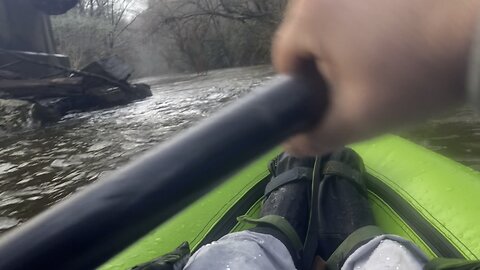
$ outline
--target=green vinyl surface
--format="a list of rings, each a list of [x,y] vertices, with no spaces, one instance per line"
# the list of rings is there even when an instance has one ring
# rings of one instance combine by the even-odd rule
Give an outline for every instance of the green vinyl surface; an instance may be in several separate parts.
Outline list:
[[[352,146],[364,159],[368,173],[387,186],[407,204],[430,226],[453,246],[467,259],[480,259],[480,214],[480,173],[399,137],[389,135]],[[148,261],[172,250],[184,241],[189,241],[193,250],[208,235],[223,216],[252,188],[268,176],[267,164],[279,150],[275,150],[264,156],[236,174],[223,184],[165,223],[105,264],[99,269],[129,269],[138,264]],[[369,191],[369,198],[377,223],[385,232],[402,236],[416,243],[430,257],[437,256],[432,248],[425,242],[399,213],[399,212],[386,202],[384,195]],[[247,214],[254,216],[259,215],[260,199],[252,206]],[[245,224],[237,224],[232,231],[239,231],[247,228]]]
[[[379,227],[386,233],[400,236],[413,242],[430,258],[436,257],[436,255],[431,249],[415,232],[388,204],[375,194],[371,192],[369,194],[369,198],[375,218],[376,224]]]
[[[367,172],[383,182],[407,203],[413,207],[418,214],[446,239],[467,259],[480,259],[480,173],[472,169],[397,136],[389,135],[359,144],[353,147],[363,158],[367,168]]]
[[[234,205],[240,200],[245,193],[268,175],[267,164],[274,156],[279,151],[272,151],[251,164],[233,176],[227,181],[169,220],[103,265],[99,269],[110,270],[129,269],[136,265],[149,261],[173,250],[184,241],[188,241],[192,250],[205,237],[223,215]]]

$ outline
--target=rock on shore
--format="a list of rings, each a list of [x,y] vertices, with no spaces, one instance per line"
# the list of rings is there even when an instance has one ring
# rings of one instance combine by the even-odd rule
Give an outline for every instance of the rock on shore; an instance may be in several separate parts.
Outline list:
[[[0,99],[0,133],[13,132],[38,127],[47,122],[54,121],[60,119],[60,116],[54,111],[37,103],[22,100],[6,99]]]

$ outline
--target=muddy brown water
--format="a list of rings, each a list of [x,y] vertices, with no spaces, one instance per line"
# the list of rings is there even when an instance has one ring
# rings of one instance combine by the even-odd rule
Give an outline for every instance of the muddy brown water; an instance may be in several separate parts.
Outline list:
[[[205,76],[187,75],[165,76],[141,80],[152,85],[153,96],[145,100],[125,106],[91,112],[70,114],[63,118],[61,122],[44,128],[9,135],[0,139],[0,233],[19,225],[54,204],[126,163],[151,147],[163,141],[222,107],[247,93],[273,76],[272,68],[262,66],[256,67],[220,70],[210,72]],[[425,146],[476,169],[480,169],[480,123],[469,108],[454,111],[447,117],[429,122],[417,128],[404,133],[404,135]]]

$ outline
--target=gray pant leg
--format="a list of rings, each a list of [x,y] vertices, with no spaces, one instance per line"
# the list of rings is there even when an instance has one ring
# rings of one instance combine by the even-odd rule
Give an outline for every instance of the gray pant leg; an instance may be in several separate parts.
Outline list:
[[[187,270],[200,270],[209,269],[214,270],[218,269],[237,270],[249,269],[254,270],[291,270],[296,269],[293,261],[289,252],[282,242],[270,235],[246,231],[228,234],[217,241],[202,247],[192,255],[184,269]]]
[[[372,270],[395,269],[421,270],[428,260],[424,253],[412,243],[400,237],[392,235],[380,235],[360,247],[349,256],[342,267],[342,270]]]
[[[279,240],[272,236],[248,231],[229,234],[217,241],[202,247],[196,253],[192,255],[184,269],[188,270],[219,269],[236,270],[241,269],[290,270],[295,269],[293,261],[287,249]],[[349,256],[342,267],[342,270],[373,270],[396,269],[421,270],[428,260],[424,253],[420,250],[412,243],[400,237],[392,235],[382,235],[373,239],[360,247]]]

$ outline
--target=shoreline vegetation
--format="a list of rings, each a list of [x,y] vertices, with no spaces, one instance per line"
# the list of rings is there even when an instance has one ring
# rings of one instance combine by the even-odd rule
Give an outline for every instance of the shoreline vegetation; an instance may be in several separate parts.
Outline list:
[[[253,65],[269,63],[271,38],[281,19],[286,1],[260,0],[146,0],[141,8],[135,0],[80,0],[77,6],[64,15],[51,17],[58,52],[69,56],[73,68],[78,68],[101,58],[118,55],[135,67],[135,77],[140,77],[181,72],[193,72],[202,74],[212,69]]]

